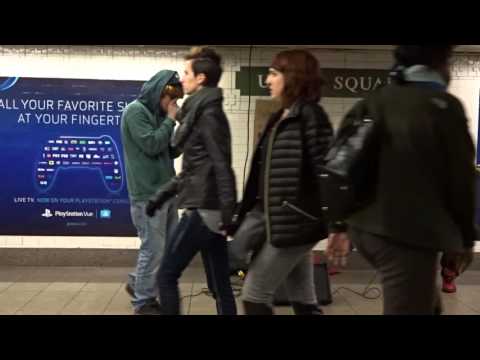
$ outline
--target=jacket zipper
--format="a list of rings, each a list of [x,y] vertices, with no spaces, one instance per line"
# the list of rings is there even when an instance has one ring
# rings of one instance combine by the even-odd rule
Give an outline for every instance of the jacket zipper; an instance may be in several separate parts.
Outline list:
[[[266,238],[267,242],[271,242],[271,226],[269,206],[269,175],[271,168],[271,159],[273,147],[273,143],[280,124],[287,120],[291,118],[291,116],[287,116],[286,118],[279,120],[272,128],[268,140],[267,155],[265,161],[266,162],[264,178],[264,210],[266,226]]]
[[[296,206],[292,204],[287,201],[283,201],[282,206],[284,207],[288,207],[293,210],[299,213],[312,220],[316,221],[320,220],[318,218],[304,211]]]
[[[278,124],[282,121],[278,121],[273,127],[269,136],[267,146],[267,153],[265,161],[266,163],[264,177],[264,208],[266,227],[266,238],[267,242],[271,242],[271,226],[269,206],[269,176],[271,165],[271,158],[272,154],[273,142],[275,136],[278,128]]]

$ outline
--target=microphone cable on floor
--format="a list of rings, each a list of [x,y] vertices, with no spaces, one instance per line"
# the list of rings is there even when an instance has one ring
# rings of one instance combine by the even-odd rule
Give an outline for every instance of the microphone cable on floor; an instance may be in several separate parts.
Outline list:
[[[372,278],[364,289],[363,291],[359,292],[344,286],[337,287],[332,293],[332,295],[336,293],[340,294],[339,290],[345,290],[355,294],[363,298],[370,300],[374,300],[378,299],[381,295],[382,291],[381,293],[381,289],[375,286],[371,286],[375,280],[377,276],[377,272],[376,271],[374,275]],[[367,295],[372,292],[372,291],[376,292],[376,295]]]
[[[337,287],[332,291],[332,295],[336,293],[340,294],[340,290],[348,291],[363,298],[370,300],[375,300],[381,297],[382,292],[380,288],[376,286],[372,286],[377,276],[377,271],[374,275],[364,289],[360,292],[344,286]],[[244,273],[240,271],[237,275],[241,280],[231,283],[233,292],[235,297],[239,297],[241,295],[243,283]],[[213,297],[212,293],[207,287],[203,287],[199,292],[181,297],[181,299],[199,297],[197,296],[205,295],[209,297]]]

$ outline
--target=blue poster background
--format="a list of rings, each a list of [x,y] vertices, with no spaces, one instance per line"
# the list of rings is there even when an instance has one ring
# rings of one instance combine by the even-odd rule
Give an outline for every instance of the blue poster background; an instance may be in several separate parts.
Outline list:
[[[120,119],[123,108],[137,97],[142,84],[138,81],[92,80],[37,78],[5,78],[0,78],[0,172],[1,176],[0,209],[0,235],[123,236],[135,236],[136,232],[131,222],[120,132]]]

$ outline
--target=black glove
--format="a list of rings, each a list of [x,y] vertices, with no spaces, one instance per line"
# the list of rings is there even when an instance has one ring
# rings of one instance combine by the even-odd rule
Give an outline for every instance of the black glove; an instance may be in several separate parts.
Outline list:
[[[147,203],[145,211],[147,216],[149,217],[153,217],[154,216],[156,211],[159,207],[155,201],[149,200]]]
[[[342,221],[337,221],[335,222],[330,222],[328,225],[328,229],[329,233],[335,233],[346,232],[348,228],[348,227],[346,223]]]
[[[225,231],[227,236],[229,236],[233,237],[240,225],[238,215],[234,215],[231,221],[224,223],[220,223],[219,226],[219,230],[221,231]]]
[[[232,223],[228,224],[219,223],[219,230],[226,233],[226,236],[233,236],[234,234],[238,228],[239,227],[235,227]]]
[[[146,211],[147,216],[152,217],[154,216],[156,210],[161,208],[170,198],[174,197],[178,190],[179,185],[181,181],[180,175],[172,178],[169,182],[160,188],[155,195],[150,198],[147,203],[145,213]]]

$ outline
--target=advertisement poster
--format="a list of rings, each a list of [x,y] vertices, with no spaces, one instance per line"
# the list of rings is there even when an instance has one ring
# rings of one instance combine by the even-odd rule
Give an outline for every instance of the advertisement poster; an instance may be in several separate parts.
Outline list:
[[[121,114],[125,106],[136,98],[142,84],[138,81],[94,80],[2,77],[0,81],[0,154],[1,179],[0,214],[0,235],[115,236],[137,236],[131,221],[120,133]]]

